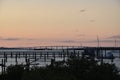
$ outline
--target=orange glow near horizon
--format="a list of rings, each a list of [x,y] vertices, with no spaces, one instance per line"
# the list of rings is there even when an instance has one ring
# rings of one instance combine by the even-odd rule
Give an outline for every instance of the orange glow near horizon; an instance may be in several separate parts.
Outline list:
[[[62,0],[58,1],[52,0],[24,0],[20,1],[12,0],[1,0],[0,5],[0,47],[11,47],[30,46],[51,45],[81,45],[82,42],[84,44],[82,45],[96,46],[96,38],[97,34],[100,37],[101,41],[101,46],[114,46],[114,40],[117,39],[118,45],[119,47],[120,43],[120,5],[119,7],[120,1],[118,0],[96,0],[98,1],[92,0],[91,1],[87,0],[83,1],[79,0]]]

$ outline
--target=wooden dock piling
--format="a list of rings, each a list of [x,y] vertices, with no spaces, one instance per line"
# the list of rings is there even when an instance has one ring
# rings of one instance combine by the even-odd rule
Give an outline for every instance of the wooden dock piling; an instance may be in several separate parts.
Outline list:
[[[16,52],[15,57],[15,62],[17,66],[18,64],[18,54]]]
[[[40,47],[40,49],[32,49],[34,48],[27,50],[22,49],[24,50],[19,49],[21,50],[15,49],[17,50],[12,49],[8,50],[1,50],[0,53],[0,57],[2,61],[0,62],[3,62],[3,64],[0,65],[4,65],[4,61],[5,61],[5,63],[9,62],[8,58],[9,59],[14,59],[14,64],[18,65],[19,64],[19,60],[21,59],[25,59],[24,63],[25,61],[27,64],[27,59],[30,59],[31,62],[33,59],[34,63],[36,60],[37,62],[39,58],[42,61],[46,61],[44,62],[48,61],[53,58],[55,60],[56,58],[60,58],[65,61],[65,60],[71,56],[74,56],[78,58],[82,55],[82,52],[84,55],[85,51],[86,50],[87,50],[91,52],[93,52],[94,51],[96,55],[95,56],[94,58],[98,58],[102,60],[101,61],[102,64],[104,58],[103,58],[101,59],[101,54],[101,53],[105,53],[106,54],[102,55],[104,57],[105,56],[106,58],[107,52],[107,51],[111,50],[114,51],[112,50],[117,50],[119,53],[118,53],[119,55],[116,57],[119,57],[120,58],[120,51],[120,47],[74,47],[64,46],[66,47],[62,46],[52,46],[54,47],[48,46],[50,47]],[[2,60],[3,58],[4,60]]]

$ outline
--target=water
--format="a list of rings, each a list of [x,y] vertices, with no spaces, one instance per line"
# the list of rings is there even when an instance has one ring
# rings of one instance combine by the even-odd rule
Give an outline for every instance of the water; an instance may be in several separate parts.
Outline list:
[[[27,54],[27,52],[31,53],[35,51],[36,53],[36,54],[40,52],[44,53],[42,54],[47,54],[45,53],[49,52],[49,54],[56,53],[56,54],[61,53],[64,51],[60,49],[56,50],[36,50],[38,51],[32,50],[0,50],[0,54],[4,52],[8,52],[8,55],[10,51],[11,53],[11,51],[15,53],[20,52],[26,52]],[[32,61],[32,57],[31,60],[32,62],[33,60],[32,65],[36,65],[37,63],[37,66],[45,66],[50,64],[51,63],[51,59],[55,58],[51,55],[50,54],[48,59],[47,57],[45,62],[44,57],[39,58],[41,57],[39,56],[35,57],[40,59],[34,62],[34,58]],[[114,64],[113,63],[120,69],[120,63],[119,52],[118,51],[114,51],[108,50],[106,53],[111,52],[113,52],[111,53],[115,56],[113,57],[116,57],[112,63],[110,59],[106,59],[102,60],[106,63]],[[15,58],[8,58],[7,61],[6,66],[15,65],[16,63],[15,62]],[[18,64],[26,64],[25,58],[23,57],[16,59],[18,60]],[[58,57],[54,59],[57,61],[61,61],[64,59],[60,57]],[[77,53],[81,53],[80,54],[84,51],[82,50],[76,50],[75,52]],[[71,53],[75,53],[74,52],[74,50],[70,50],[67,52]],[[105,51],[104,53],[103,51],[101,52],[104,56],[105,55]],[[68,50],[64,50],[65,54],[67,51]],[[3,58],[0,58],[0,60],[1,62]],[[1,66],[0,68],[0,73],[1,71]],[[67,59],[66,57],[65,59]]]

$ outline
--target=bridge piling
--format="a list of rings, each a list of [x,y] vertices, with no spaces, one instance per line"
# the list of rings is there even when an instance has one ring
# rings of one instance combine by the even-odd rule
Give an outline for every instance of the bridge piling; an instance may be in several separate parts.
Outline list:
[[[27,64],[27,58],[28,60],[27,55],[27,54],[25,54],[25,61]]]
[[[120,57],[120,49],[119,51],[119,59]]]
[[[11,51],[10,55],[11,53],[11,58],[13,58],[13,53]]]
[[[46,54],[44,54],[44,60],[46,63]]]
[[[106,50],[104,50],[105,52],[105,58],[107,54],[106,51]]]
[[[1,62],[2,74],[4,74],[4,62],[3,58]]]
[[[56,59],[55,52],[53,52],[53,59],[55,60]]]
[[[49,53],[47,51],[47,59],[49,59]]]
[[[22,57],[21,56],[20,52],[18,52],[18,56],[19,54],[18,58]]]
[[[18,64],[18,56],[16,52],[15,57],[15,62],[17,66]]]
[[[37,60],[36,51],[34,54],[35,55],[34,58],[36,62]]]
[[[118,56],[117,54],[117,58],[120,58],[120,47],[81,47],[83,48],[79,47],[80,48],[76,47],[62,47],[64,46],[60,47],[52,47],[48,46],[50,47],[43,47],[40,49],[32,49],[34,48],[27,50],[29,49],[25,50],[24,49],[22,50],[23,49],[17,50],[19,49],[14,50],[16,49],[12,49],[8,50],[9,49],[3,50],[1,48],[0,53],[0,57],[2,61],[3,58],[6,63],[8,62],[9,63],[8,59],[9,61],[9,57],[10,58],[14,60],[14,64],[17,64],[15,65],[19,64],[19,60],[24,59],[26,60],[24,62],[28,59],[35,61],[39,60],[37,59],[43,59],[41,60],[45,61],[52,58],[55,59],[60,58],[65,61],[68,58],[72,56],[72,55],[77,57],[77,58],[81,57],[82,53],[83,52],[84,52],[83,55],[84,57],[85,50],[88,50],[88,53],[92,52],[91,53],[94,51],[95,53],[95,57],[98,58],[98,56],[101,61],[102,64],[103,60],[103,59],[107,59],[108,55],[107,57],[107,53],[110,49],[110,51],[116,50],[115,51],[117,50]],[[112,59],[108,59],[111,60],[112,63]],[[101,55],[102,53],[102,57]],[[13,64],[12,62],[11,64]]]

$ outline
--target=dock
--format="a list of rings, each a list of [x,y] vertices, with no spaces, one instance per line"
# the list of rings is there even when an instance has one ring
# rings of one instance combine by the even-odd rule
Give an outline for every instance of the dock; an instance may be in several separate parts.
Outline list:
[[[46,62],[49,61],[50,63],[51,59],[56,60],[58,58],[64,61],[69,58],[71,57],[75,57],[74,56],[78,58],[83,57],[87,56],[86,55],[93,58],[93,59],[96,58],[97,58],[102,54],[102,56],[104,55],[102,53],[104,53],[105,58],[103,57],[101,59],[101,61],[106,58],[107,54],[107,51],[117,51],[119,55],[115,57],[120,58],[120,47],[89,47],[73,46],[40,46],[40,47],[24,48],[0,48],[0,58],[1,62],[0,65],[2,69],[3,74],[4,73],[7,66],[6,63],[9,62],[8,59],[14,59],[15,66],[16,65],[18,65],[20,63],[18,59],[23,59],[23,60],[25,63],[25,65],[40,65],[35,62],[40,61]],[[35,63],[37,64],[34,64]]]

